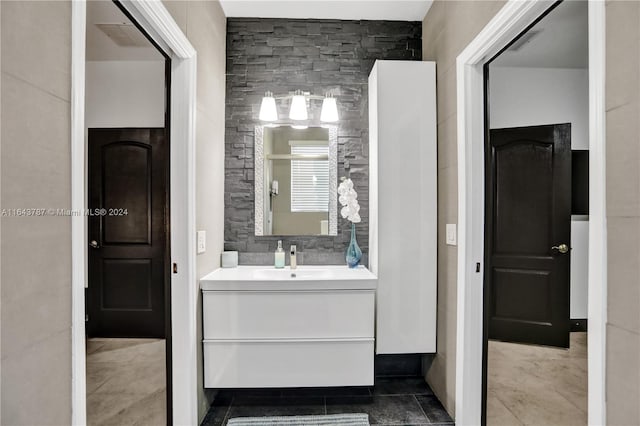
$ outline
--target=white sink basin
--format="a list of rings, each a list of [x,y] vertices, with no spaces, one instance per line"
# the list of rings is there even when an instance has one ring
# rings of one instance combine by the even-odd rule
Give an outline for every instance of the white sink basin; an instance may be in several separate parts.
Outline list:
[[[200,279],[201,290],[288,290],[295,289],[312,290],[335,289],[375,289],[377,284],[377,277],[363,266],[351,269],[344,265],[302,265],[295,269],[286,268],[282,269],[276,269],[272,267],[260,266],[239,266],[235,268],[220,268]]]
[[[326,269],[320,269],[300,268],[292,269],[288,268],[284,269],[273,269],[258,269],[253,271],[253,276],[258,280],[283,280],[306,279],[331,279],[332,275],[330,271]]]

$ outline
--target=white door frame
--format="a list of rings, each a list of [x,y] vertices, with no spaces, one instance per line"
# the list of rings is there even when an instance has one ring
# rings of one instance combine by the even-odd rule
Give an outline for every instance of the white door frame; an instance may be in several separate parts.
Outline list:
[[[456,425],[477,425],[481,423],[482,401],[483,313],[483,271],[476,272],[476,263],[484,264],[484,85],[483,66],[546,11],[554,1],[532,1],[510,0],[457,58],[457,98],[458,112],[457,127],[458,149],[458,243],[456,389]],[[589,228],[588,387],[589,424],[601,425],[606,423],[605,388],[606,260],[605,169],[605,111],[604,104],[605,58],[605,1],[589,1],[589,76],[590,220]]]
[[[195,260],[195,129],[196,105],[196,51],[160,1],[123,0],[122,5],[171,58],[170,157],[171,263],[177,265],[177,273],[171,273],[172,399],[173,423],[179,425],[197,425],[196,313],[197,287]],[[85,305],[84,300],[88,252],[86,216],[72,216],[72,424],[86,425]],[[77,211],[85,210],[87,189],[85,131],[84,126],[85,50],[86,0],[74,0],[72,4],[72,95],[71,110],[72,210]]]

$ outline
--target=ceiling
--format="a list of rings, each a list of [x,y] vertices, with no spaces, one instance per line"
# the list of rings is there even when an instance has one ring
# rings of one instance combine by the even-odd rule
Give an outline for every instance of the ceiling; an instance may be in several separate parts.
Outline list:
[[[222,7],[227,17],[280,18],[307,19],[372,20],[422,21],[432,4],[432,0],[353,0],[349,1],[339,0],[282,0],[278,1],[270,0],[221,0]]]
[[[221,0],[222,6],[227,17],[287,18],[298,19],[384,20],[421,21],[431,6],[433,0],[353,0],[349,1],[337,0]],[[87,22],[86,57],[87,61],[156,61],[164,59],[156,49],[118,8],[112,1],[87,1]]]
[[[163,56],[130,21],[112,1],[87,1],[86,56],[86,61],[158,61],[163,60]]]
[[[566,0],[558,6],[526,33],[520,42],[516,41],[512,47],[504,52],[492,62],[493,66],[511,67],[564,68],[588,68],[588,5],[586,0]],[[523,40],[528,36],[536,32],[528,41]]]

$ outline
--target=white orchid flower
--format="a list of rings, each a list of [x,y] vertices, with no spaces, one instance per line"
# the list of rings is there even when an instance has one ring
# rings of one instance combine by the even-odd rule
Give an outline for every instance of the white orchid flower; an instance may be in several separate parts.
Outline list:
[[[353,183],[350,178],[349,180],[348,178],[342,181],[338,188],[338,193],[342,195],[346,194],[349,190],[353,189]]]
[[[357,223],[361,222],[361,218],[359,214],[360,207],[357,198],[357,192],[355,191],[353,181],[348,178],[344,178],[338,188],[338,192],[339,196],[338,200],[343,207],[341,210],[341,216],[347,219],[353,223]]]
[[[349,206],[344,206],[341,210],[341,215],[343,218],[347,218],[349,217],[351,212]]]

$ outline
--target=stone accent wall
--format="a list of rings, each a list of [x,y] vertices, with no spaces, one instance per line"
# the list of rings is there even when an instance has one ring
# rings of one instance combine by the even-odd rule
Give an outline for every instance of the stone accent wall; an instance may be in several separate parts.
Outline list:
[[[264,19],[229,18],[227,22],[227,58],[225,164],[225,249],[240,251],[240,264],[271,264],[278,239],[282,239],[285,250],[292,244],[297,244],[302,263],[344,263],[344,254],[350,238],[350,223],[338,216],[338,236],[276,237],[254,237],[254,126],[261,124],[258,118],[260,103],[265,91],[284,94],[297,89],[320,95],[330,92],[337,98],[340,117],[338,125],[338,177],[350,174],[358,194],[361,210],[362,222],[356,226],[358,242],[365,255],[368,251],[368,76],[376,59],[401,60],[422,60],[422,22]],[[318,125],[321,102],[311,102],[310,111],[311,125]],[[288,107],[278,100],[280,118],[287,117]]]

